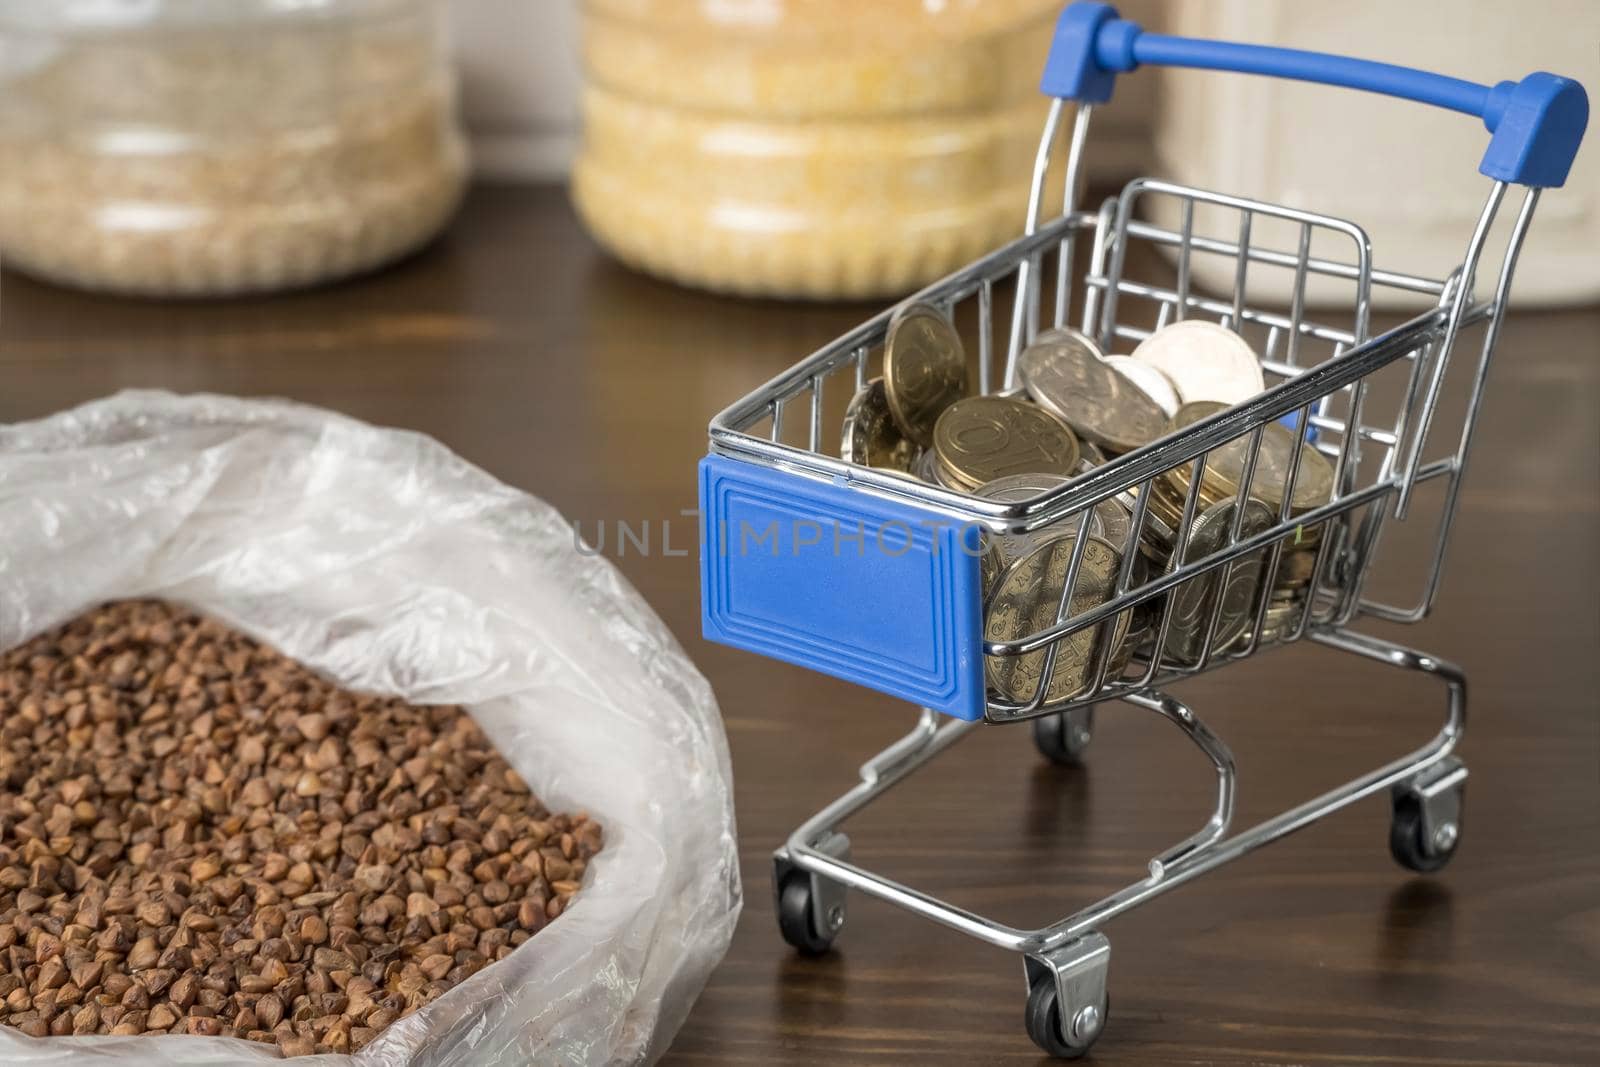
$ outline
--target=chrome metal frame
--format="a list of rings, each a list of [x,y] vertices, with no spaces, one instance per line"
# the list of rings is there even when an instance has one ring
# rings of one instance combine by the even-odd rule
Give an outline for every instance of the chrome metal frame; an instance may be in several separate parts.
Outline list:
[[[1080,327],[1108,343],[1138,340],[1171,320],[1198,313],[1261,332],[1263,373],[1281,381],[1253,399],[1124,456],[1030,500],[1003,504],[844,462],[822,451],[822,390],[836,374],[858,389],[894,310],[886,311],[822,349],[717,416],[710,429],[712,451],[936,508],[950,522],[998,533],[1077,528],[1099,501],[1136,489],[1135,524],[1143,529],[1148,488],[1157,474],[1184,462],[1199,466],[1216,446],[1249,434],[1248,470],[1252,472],[1264,425],[1290,413],[1300,414],[1300,448],[1315,447],[1335,463],[1335,492],[1326,506],[1292,518],[1285,507],[1272,529],[1241,539],[1237,511],[1231,546],[1182,564],[1198,501],[1192,477],[1171,565],[1166,572],[1135,585],[1132,555],[1125,559],[1112,599],[1074,615],[1069,610],[1086,540],[1077,541],[1056,623],[1018,639],[985,643],[985,654],[999,658],[1046,651],[1045,678],[1032,702],[1017,703],[991,692],[986,717],[995,722],[1065,711],[1159,686],[1256,653],[1256,639],[1222,650],[1207,633],[1197,662],[1179,667],[1150,657],[1132,677],[1108,677],[1109,643],[1103,642],[1091,687],[1069,701],[1044,702],[1060,641],[1241,557],[1265,552],[1270,570],[1279,566],[1282,541],[1304,527],[1324,522],[1332,533],[1319,548],[1313,604],[1286,640],[1349,623],[1358,613],[1408,623],[1425,617],[1436,598],[1451,521],[1514,266],[1538,196],[1529,191],[1516,217],[1492,300],[1474,300],[1471,283],[1506,187],[1496,182],[1475,229],[1464,265],[1443,281],[1373,269],[1367,235],[1356,225],[1335,217],[1139,178],[1094,215],[1074,210],[1039,226],[1044,179],[1060,113],[1054,106],[1040,149],[1028,219],[1035,231],[915,295],[949,309],[976,300],[980,386],[1014,382],[1015,356],[1038,329],[1040,276],[1044,257],[1054,245],[1061,269],[1070,269],[1074,241],[1086,230],[1093,238]],[[1390,509],[1402,521],[1418,484],[1444,478],[1445,500],[1420,600],[1397,608],[1359,595]],[[1480,324],[1485,333],[1469,405],[1454,452],[1425,462],[1423,456],[1451,353],[1462,331]],[[1437,296],[1437,307],[1378,337],[1367,336],[1373,285]],[[1304,290],[1311,274],[1351,284],[1353,311],[1347,328],[1310,320]],[[1126,277],[1127,249],[1136,240],[1164,246],[1176,254],[1179,280],[1171,289]],[[1255,265],[1294,271],[1292,304],[1287,315],[1246,301],[1248,271]],[[1235,289],[1227,301],[1197,294],[1189,287],[1191,257],[1202,254],[1234,259]],[[1368,381],[1395,362],[1409,365],[1409,381],[1390,421],[1380,426],[1369,410]],[[1004,370],[995,367],[994,283],[1014,274],[1016,282]],[[1148,197],[1177,201],[1183,221],[1175,228],[1134,221],[1134,205]],[[1250,243],[1252,230],[1262,218],[1299,229],[1294,253]],[[1196,207],[1236,213],[1239,227],[1232,240],[1195,232]],[[1074,122],[1067,202],[1071,203],[1088,124],[1087,107]],[[1348,261],[1311,255],[1315,235],[1338,236],[1353,249]],[[786,415],[796,403],[808,407],[805,444],[784,443]],[[1143,326],[1117,318],[1127,300],[1156,303],[1155,323]],[[1061,324],[1068,310],[1066,278],[1058,270],[1053,316]],[[1328,358],[1308,366],[1304,351],[1314,344],[1328,349]],[[1256,633],[1268,603],[1263,594],[1256,604]],[[1300,464],[1298,456],[1287,475],[1286,501]],[[1320,431],[1317,443],[1307,440],[1308,425]],[[767,420],[765,437],[750,431]]]
[[[1004,722],[1083,710],[1114,699],[1168,719],[1205,754],[1218,775],[1216,803],[1201,829],[1151,860],[1148,876],[1042,929],[1021,929],[985,918],[869,871],[851,860],[840,824],[971,730],[975,723],[946,720],[926,708],[910,733],[862,766],[858,784],[799,827],[777,853],[780,874],[799,869],[812,878],[816,927],[831,936],[843,924],[842,886],[878,898],[1026,958],[1029,979],[1055,975],[1067,1045],[1087,1048],[1105,1019],[1094,998],[1103,994],[1108,948],[1098,929],[1117,914],[1385,788],[1418,797],[1430,841],[1454,843],[1464,769],[1451,755],[1465,724],[1465,681],[1459,669],[1434,657],[1347,628],[1360,615],[1411,623],[1426,616],[1435,601],[1470,444],[1518,255],[1537,202],[1537,191],[1526,192],[1510,229],[1492,297],[1479,301],[1473,284],[1508,187],[1494,182],[1459,267],[1441,280],[1374,268],[1366,232],[1340,218],[1147,178],[1137,179],[1093,213],[1077,208],[1091,108],[1079,108],[1071,128],[1062,215],[1042,222],[1046,181],[1062,122],[1062,103],[1051,107],[1036,157],[1024,236],[908,298],[976,316],[978,383],[982,392],[1016,393],[1018,355],[1040,328],[1045,259],[1056,252],[1053,323],[1066,322],[1074,282],[1082,285],[1081,329],[1109,346],[1142,338],[1172,321],[1200,314],[1253,334],[1270,388],[1250,400],[1080,475],[1052,491],[1018,503],[1000,503],[845,462],[824,450],[823,391],[835,380],[853,393],[864,385],[895,309],[885,310],[718,414],[709,427],[713,452],[936,509],[952,523],[1004,535],[1050,527],[1082,531],[1096,503],[1135,490],[1134,537],[1144,530],[1153,480],[1178,464],[1194,465],[1171,558],[1164,571],[1135,583],[1129,552],[1108,601],[1074,613],[1074,591],[1088,538],[1077,538],[1054,624],[1018,639],[984,642],[991,658],[1046,653],[1037,695],[1029,702],[1009,701],[990,689],[985,719]],[[1324,529],[1300,623],[1276,644],[1303,640],[1437,678],[1447,689],[1445,726],[1421,748],[1264,822],[1230,836],[1236,773],[1229,748],[1185,705],[1164,691],[1175,681],[1255,654],[1284,539],[1318,523]],[[1218,648],[1219,597],[1197,661],[1183,666],[1149,653],[1115,675],[1108,665],[1112,642],[1101,640],[1091,684],[1073,699],[1046,702],[1057,652],[1065,638],[1253,553],[1267,559],[1250,638]],[[1243,437],[1249,444],[1238,500],[1243,503],[1267,423],[1298,413],[1299,449],[1286,477],[1276,525],[1243,537],[1238,506],[1229,545],[1185,563],[1204,461],[1212,449]],[[1362,595],[1387,522],[1407,520],[1418,485],[1443,479],[1444,500],[1419,600],[1395,607]],[[1483,336],[1468,405],[1451,450],[1429,460],[1425,452],[1453,349],[1466,330],[1482,327]],[[1316,448],[1334,463],[1334,489],[1328,504],[1291,518],[1288,506],[1306,448]],[[1435,297],[1435,307],[1378,336],[1368,336],[1373,286]],[[1307,307],[1306,284],[1313,275],[1350,288],[1345,322],[1314,321]],[[1128,276],[1130,245],[1152,243],[1176,260],[1176,283],[1144,282]],[[1233,292],[1214,296],[1196,292],[1190,282],[1196,255],[1233,260]],[[1251,271],[1292,272],[1288,311],[1249,300]],[[1014,278],[1008,335],[996,338],[995,285]],[[1390,366],[1405,378],[1392,401],[1369,387]],[[1147,200],[1171,210],[1173,225],[1139,220],[1135,209]],[[1089,237],[1089,265],[1080,280],[1072,275],[1075,246]],[[1275,247],[1260,235],[1262,228],[1294,232],[1293,250]],[[798,408],[808,416],[797,441],[786,415]],[[1152,648],[1164,649],[1170,620],[1165,612]],[[1224,233],[1202,220],[1219,216],[1234,222]],[[1330,242],[1350,251],[1330,256]]]
[[[1187,706],[1164,693],[1136,694],[1122,699],[1171,720],[1211,759],[1219,777],[1216,808],[1201,830],[1149,861],[1149,876],[1045,928],[1020,930],[974,914],[819,851],[814,843],[835,834],[846,820],[968,732],[977,724],[940,718],[937,712],[924,710],[912,731],[861,767],[859,784],[797,828],[784,845],[784,854],[795,866],[911,911],[1003,949],[1037,955],[1059,948],[1125,910],[1350,804],[1391,787],[1449,757],[1464,731],[1466,712],[1465,677],[1457,666],[1402,646],[1361,635],[1334,633],[1316,635],[1317,642],[1439,679],[1447,686],[1446,720],[1440,731],[1426,745],[1376,770],[1231,837],[1225,836],[1232,820],[1235,773],[1231,752]]]
[[[1029,968],[1046,968],[1058,977],[1062,1005],[1087,1006],[1080,992],[1069,987],[1069,967],[1110,919],[1209,871],[1367,797],[1396,788],[1438,797],[1456,813],[1466,770],[1452,755],[1466,727],[1466,686],[1464,674],[1453,664],[1382,639],[1336,631],[1312,634],[1318,644],[1438,679],[1447,689],[1444,727],[1422,747],[1279,815],[1230,836],[1236,775],[1231,751],[1185,704],[1159,691],[1121,696],[1124,702],[1152,711],[1175,724],[1210,760],[1217,774],[1217,800],[1212,814],[1200,830],[1149,861],[1147,876],[1043,928],[1021,929],[981,916],[861,867],[847,858],[848,840],[839,830],[845,821],[965,735],[978,724],[944,718],[925,708],[912,731],[861,767],[859,783],[794,830],[777,855],[781,864],[809,872],[814,878],[882,900],[1000,948],[1024,954]],[[1442,827],[1457,825],[1437,815],[1428,824],[1429,838],[1452,848],[1457,830],[1440,837]],[[838,933],[845,921],[841,903],[830,906],[828,934]],[[1104,967],[1101,938],[1090,943]]]

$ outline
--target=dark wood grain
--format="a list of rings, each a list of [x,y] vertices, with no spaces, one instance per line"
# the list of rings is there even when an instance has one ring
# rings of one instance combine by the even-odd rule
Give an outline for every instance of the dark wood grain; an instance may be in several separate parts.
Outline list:
[[[1441,876],[1414,879],[1388,859],[1386,804],[1375,798],[1110,923],[1113,1017],[1093,1056],[1099,1064],[1583,1064],[1600,1062],[1600,764],[1596,536],[1600,529],[1600,310],[1515,313],[1507,324],[1438,612],[1423,626],[1381,631],[1464,664],[1472,681],[1466,833],[1458,858]],[[559,190],[479,189],[452,234],[417,258],[373,277],[322,290],[246,302],[170,304],[100,300],[5,275],[0,293],[0,420],[32,418],[127,386],[281,395],[433,435],[505,481],[543,496],[582,522],[663,520],[690,506],[709,414],[867,314],[867,307],[739,302],[675,289],[614,266],[581,234]],[[1041,1063],[1021,1027],[1023,988],[1019,961],[888,907],[857,899],[837,954],[818,961],[796,959],[776,938],[768,880],[770,851],[796,823],[851,783],[856,766],[910,724],[910,711],[862,690],[700,640],[694,559],[660,554],[631,554],[616,560],[683,640],[718,690],[733,751],[747,902],[736,940],[680,1035],[668,1063]],[[858,859],[961,904],[1020,923],[1047,922],[1140,875],[1145,860],[1199,825],[1208,804],[1207,769],[1176,733],[1144,711],[1104,709],[1088,766],[1074,773],[1043,766],[1023,729],[982,729],[850,825]],[[1278,811],[1420,743],[1436,728],[1442,694],[1425,682],[1313,647],[1295,647],[1186,685],[1179,690],[1235,748],[1241,775],[1240,826]],[[1416,551],[1396,549],[1402,571]]]

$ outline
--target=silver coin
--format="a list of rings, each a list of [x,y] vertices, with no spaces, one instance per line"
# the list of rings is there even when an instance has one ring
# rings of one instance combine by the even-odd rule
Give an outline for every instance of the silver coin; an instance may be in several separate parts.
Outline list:
[[[1167,601],[1171,620],[1162,655],[1180,665],[1197,664],[1219,597],[1221,602],[1211,649],[1213,655],[1229,647],[1245,632],[1253,617],[1254,602],[1264,574],[1265,549],[1189,580],[1172,589]],[[1228,499],[1212,506],[1194,520],[1182,562],[1192,564],[1228,547],[1236,503]],[[1252,498],[1247,499],[1238,534],[1242,540],[1274,526],[1275,516],[1266,505]]]
[[[1176,388],[1170,378],[1157,366],[1126,355],[1111,355],[1106,357],[1106,364],[1132,382],[1148,395],[1163,411],[1169,418],[1176,413],[1181,404]]]
[[[1257,355],[1248,343],[1236,333],[1214,322],[1191,319],[1171,324],[1153,333],[1135,348],[1131,358],[1154,366],[1166,374],[1175,387],[1179,398],[1184,404],[1205,400],[1231,405],[1251,398],[1264,390],[1264,381]]]
[[[1063,522],[1050,524],[1035,530],[1009,534],[984,533],[980,569],[983,588],[989,590],[1003,571],[1017,560],[1065,533],[1076,534],[1079,519],[1074,517]],[[1067,483],[1070,479],[1046,473],[1025,473],[1003,477],[987,483],[973,491],[978,497],[1004,503],[1016,503],[1026,501]],[[1092,537],[1104,534],[1104,525],[1098,511],[1092,515],[1089,532]]]
[[[1064,338],[1035,342],[1021,354],[1018,365],[1021,379],[1032,399],[1067,423],[1081,437],[1116,455],[1133,450],[1169,432],[1166,412],[1141,388],[1107,364],[1090,338],[1071,330]]]

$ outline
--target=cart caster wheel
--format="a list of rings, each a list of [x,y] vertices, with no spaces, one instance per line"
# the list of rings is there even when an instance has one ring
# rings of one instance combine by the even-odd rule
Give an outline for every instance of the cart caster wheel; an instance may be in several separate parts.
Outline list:
[[[1045,1053],[1060,1059],[1077,1059],[1086,1055],[1104,1028],[1109,1011],[1109,993],[1100,1006],[1088,1005],[1079,1009],[1068,1026],[1078,1044],[1069,1044],[1063,1033],[1058,987],[1053,975],[1044,975],[1031,985],[1026,1008],[1025,1023],[1030,1039]]]
[[[775,851],[773,874],[774,903],[781,935],[788,944],[807,957],[825,954],[845,925],[847,894],[843,884],[809,872],[793,863],[783,848]],[[835,830],[821,835],[814,844],[816,850],[838,861],[849,861],[850,845],[848,836]]]
[[[1436,872],[1446,866],[1453,857],[1460,838],[1460,819],[1444,823],[1435,831],[1430,842],[1424,824],[1421,802],[1414,797],[1402,797],[1395,801],[1389,838],[1390,850],[1396,862],[1406,869],[1420,873]]]
[[[1038,717],[1033,720],[1033,736],[1036,747],[1043,756],[1055,764],[1063,766],[1076,766],[1081,764],[1083,754],[1092,740],[1094,709],[1090,707]]]
[[[823,934],[818,932],[813,921],[811,878],[802,872],[786,877],[778,892],[778,922],[781,935],[785,941],[803,955],[819,956],[827,953],[833,944],[834,933]]]

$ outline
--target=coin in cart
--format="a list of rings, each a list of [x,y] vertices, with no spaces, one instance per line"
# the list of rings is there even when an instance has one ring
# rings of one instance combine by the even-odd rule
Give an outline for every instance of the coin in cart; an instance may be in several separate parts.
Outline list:
[[[1060,418],[1082,439],[1094,443],[1109,454],[1125,454],[1167,433],[1168,419],[1157,403],[1131,381],[1108,364],[1090,338],[1073,330],[1058,327],[1044,339],[1036,340],[1019,357],[1019,375],[1031,399]]]
[[[960,399],[940,414],[933,437],[937,481],[947,486],[969,492],[984,484],[1009,475],[1032,473],[1071,477],[1079,463],[1080,451],[1077,437],[1064,422],[1041,408],[1016,399],[994,396],[979,396]]]
[[[1135,348],[1131,359],[1151,365],[1172,381],[1181,402],[1217,401],[1231,406],[1264,392],[1265,384],[1260,364],[1252,347],[1235,332],[1216,323],[1202,320],[1183,320],[1157,330]]]
[[[1005,534],[984,534],[984,553],[980,556],[982,588],[989,591],[1007,567],[1043,544],[1060,536],[1063,531],[1078,534],[1084,513],[1081,509],[1065,518],[1036,530]],[[1006,503],[1018,503],[1030,500],[1065,484],[1069,479],[1055,475],[1029,473],[1001,478],[980,487],[973,494],[981,498]],[[1130,518],[1124,506],[1116,500],[1104,500],[1089,512],[1088,535],[1103,539],[1123,553],[1127,550],[1131,529]]]
[[[1153,364],[1137,360],[1128,355],[1107,355],[1105,362],[1144,392],[1169,418],[1176,413],[1181,404],[1175,385],[1165,373]]]
[[[1183,582],[1169,594],[1169,628],[1162,654],[1179,665],[1191,666],[1199,662],[1215,617],[1215,630],[1209,647],[1212,655],[1226,650],[1244,634],[1252,622],[1265,561],[1265,548]],[[1182,562],[1195,563],[1233,545],[1232,527],[1238,506],[1231,498],[1211,506],[1194,520]],[[1272,528],[1276,517],[1262,501],[1247,498],[1239,523],[1238,540],[1246,539]]]
[[[841,445],[841,458],[848,462],[900,472],[910,473],[917,456],[917,447],[903,435],[890,412],[883,378],[874,378],[854,396],[848,406],[844,418]]]
[[[889,325],[884,350],[884,378],[888,407],[896,424],[905,438],[922,447],[932,444],[934,428],[942,412],[966,394],[967,364],[964,346],[950,319],[937,308],[925,303],[911,303],[898,311]]]
[[[1322,506],[1331,500],[1334,470],[1326,457],[1310,444],[1301,449],[1299,435],[1277,422],[1264,424],[1248,495],[1263,501],[1277,513],[1282,504],[1297,451],[1300,457],[1289,510],[1291,516]],[[1247,432],[1210,451],[1202,478],[1202,493],[1220,498],[1235,495],[1244,475],[1252,434]],[[1185,404],[1173,418],[1173,427],[1182,430],[1227,409],[1228,405],[1220,402],[1194,402]],[[1192,470],[1185,463],[1168,471],[1175,488],[1185,493]]]
[[[1330,460],[1308,443],[1302,449],[1299,435],[1277,422],[1264,425],[1248,496],[1265,504],[1277,522],[1297,451],[1301,455],[1287,514],[1293,518],[1332,500],[1334,473]],[[1251,435],[1247,433],[1213,449],[1207,458],[1200,489],[1201,501],[1206,505],[1236,496],[1248,459]],[[1298,527],[1283,540],[1275,585],[1303,585],[1308,579],[1327,524],[1319,523]],[[1163,473],[1151,504],[1161,502],[1168,512],[1179,509],[1193,470],[1187,463]],[[1174,427],[1185,428],[1226,409],[1226,405],[1213,401],[1185,405],[1173,419]]]
[[[1077,538],[1065,533],[1046,542],[1011,564],[990,594],[985,615],[985,639],[994,642],[1018,640],[1056,625]],[[1078,631],[1053,643],[1056,649],[1044,702],[1055,703],[1084,695],[1093,686],[1102,650],[1107,660],[1105,678],[1117,678],[1127,664],[1129,649],[1126,639],[1132,611],[1122,611],[1112,619]],[[1122,554],[1102,537],[1091,537],[1086,541],[1065,617],[1069,619],[1112,599]],[[1038,693],[1050,653],[1047,648],[1019,655],[985,657],[988,681],[1007,701],[1030,703]]]
[[[1304,590],[1281,591],[1276,589],[1271,594],[1264,615],[1259,635],[1256,639],[1258,644],[1269,644],[1281,642],[1293,636],[1299,628],[1309,602],[1308,596]],[[1247,633],[1242,640],[1249,640],[1251,635]]]

